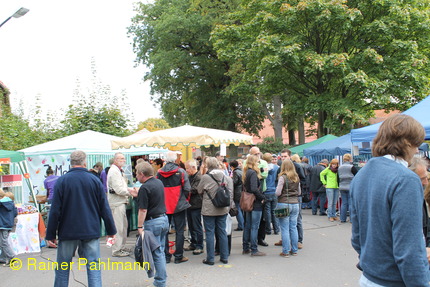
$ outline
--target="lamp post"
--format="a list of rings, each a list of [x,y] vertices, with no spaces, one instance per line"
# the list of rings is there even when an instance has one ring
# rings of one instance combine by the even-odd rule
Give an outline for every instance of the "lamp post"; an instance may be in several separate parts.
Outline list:
[[[25,15],[29,10],[29,9],[22,7],[12,15],[9,17],[4,21],[0,24],[0,28],[1,27],[13,17],[14,18],[18,18]]]

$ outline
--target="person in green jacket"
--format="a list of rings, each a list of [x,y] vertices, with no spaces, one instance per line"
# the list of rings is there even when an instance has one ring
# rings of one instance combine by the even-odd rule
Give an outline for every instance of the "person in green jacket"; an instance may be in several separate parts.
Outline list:
[[[338,220],[338,218],[336,215],[336,204],[339,196],[338,173],[339,162],[338,159],[332,159],[328,167],[320,173],[320,179],[326,189],[328,207],[327,212],[328,217],[331,222]]]

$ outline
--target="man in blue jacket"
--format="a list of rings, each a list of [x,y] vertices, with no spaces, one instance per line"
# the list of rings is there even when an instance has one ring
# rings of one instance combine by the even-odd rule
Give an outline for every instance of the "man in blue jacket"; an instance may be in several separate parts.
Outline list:
[[[352,245],[359,255],[359,266],[363,271],[360,281],[360,286],[429,286],[430,274],[426,254],[422,225],[423,190],[419,177],[408,169],[408,165],[424,139],[425,133],[422,125],[410,116],[399,114],[386,119],[382,124],[373,142],[372,150],[373,158],[358,172],[352,181],[350,192],[352,202],[351,211],[352,233]]]
[[[69,271],[73,268],[72,259],[78,246],[81,259],[86,260],[87,268],[88,286],[102,286],[101,271],[99,267],[100,255],[100,246],[99,241],[101,226],[101,218],[104,221],[108,238],[114,237],[116,230],[114,222],[101,181],[90,173],[86,168],[86,154],[82,151],[73,151],[70,157],[71,168],[68,173],[59,178],[54,188],[55,191],[52,206],[50,212],[46,238],[50,244],[57,245],[56,234],[58,230],[58,240],[57,259],[58,267],[55,271],[55,281],[54,286],[68,286],[69,276]],[[98,269],[93,267],[98,265]]]

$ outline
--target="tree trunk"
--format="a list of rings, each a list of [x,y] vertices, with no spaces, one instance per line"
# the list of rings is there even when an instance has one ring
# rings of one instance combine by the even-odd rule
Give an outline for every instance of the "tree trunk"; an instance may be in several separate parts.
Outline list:
[[[295,130],[293,129],[289,129],[288,131],[289,141],[289,145],[294,146],[292,145],[296,145],[295,132]]]
[[[282,114],[282,110],[281,97],[279,96],[273,96],[273,116],[270,112],[266,105],[262,104],[262,107],[267,117],[271,123],[274,129],[275,139],[276,140],[278,140],[283,141],[282,132],[283,125]]]
[[[305,136],[304,119],[302,115],[298,120],[298,129],[299,143],[300,145],[305,143]]]
[[[324,111],[319,111],[318,114],[318,138],[319,138],[327,134],[327,130],[324,126],[325,119],[327,118],[327,113]]]
[[[272,124],[274,129],[275,139],[276,140],[283,141],[282,130],[283,126],[282,113],[282,109],[281,100],[280,96],[274,96],[273,100],[274,102],[274,112]]]

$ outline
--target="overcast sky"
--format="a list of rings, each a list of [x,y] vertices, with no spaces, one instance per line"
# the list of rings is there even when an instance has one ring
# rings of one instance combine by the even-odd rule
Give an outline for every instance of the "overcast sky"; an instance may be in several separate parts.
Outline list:
[[[45,110],[53,111],[66,108],[71,102],[77,77],[83,83],[91,77],[91,59],[95,60],[98,76],[104,84],[110,85],[114,93],[118,94],[125,88],[136,123],[142,121],[149,117],[159,117],[160,113],[150,100],[149,83],[143,83],[144,69],[142,65],[136,68],[134,62],[135,56],[132,51],[131,40],[127,37],[126,30],[134,14],[133,7],[134,0],[109,1],[93,0],[84,0],[64,1],[42,0],[13,1],[0,0],[0,23],[21,7],[31,9],[26,15],[20,18],[13,18],[0,28],[0,80],[11,90],[11,99],[14,110],[22,98],[26,110],[34,105],[34,99],[38,94],[41,98]]]

